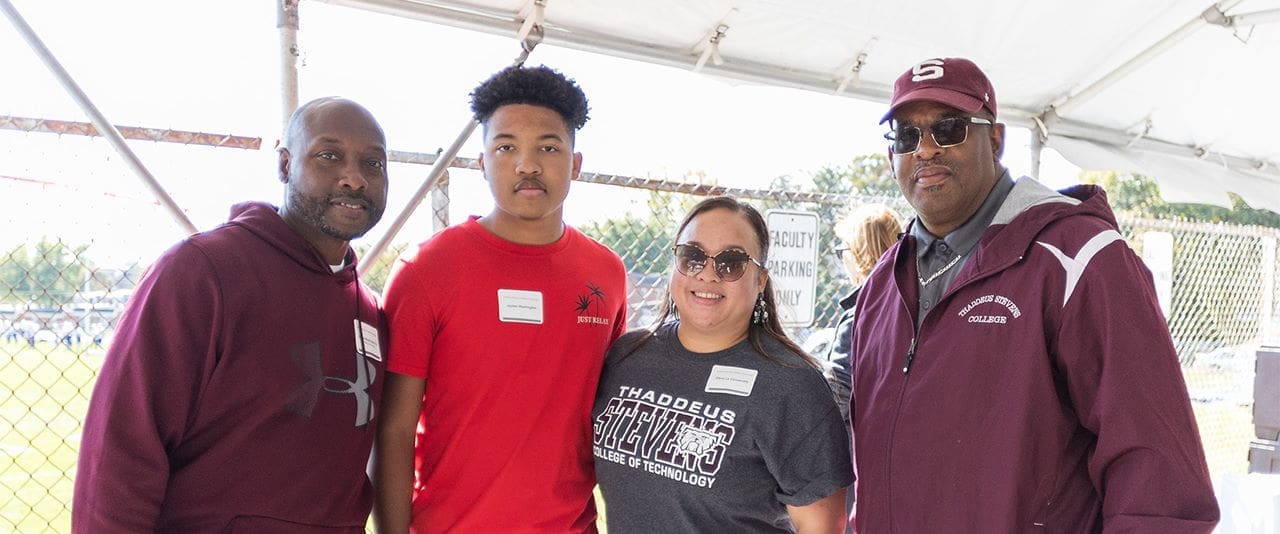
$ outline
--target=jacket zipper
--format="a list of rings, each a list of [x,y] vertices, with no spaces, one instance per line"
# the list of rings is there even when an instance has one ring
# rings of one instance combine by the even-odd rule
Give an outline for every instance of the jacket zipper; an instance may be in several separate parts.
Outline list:
[[[909,371],[916,353],[917,342],[917,338],[914,334],[907,352],[902,372],[906,375]]]
[[[908,379],[906,375],[909,370],[915,355],[919,331],[917,326],[913,325],[913,331],[911,341],[903,368],[904,377],[889,434],[889,446],[886,456],[885,468],[887,480],[893,480],[893,443],[896,438],[896,429],[898,418],[901,414],[901,407],[906,394],[906,383]],[[894,532],[894,526],[897,521],[893,507],[892,482],[888,487],[887,512],[889,519],[889,533]],[[901,304],[906,307],[905,300]]]

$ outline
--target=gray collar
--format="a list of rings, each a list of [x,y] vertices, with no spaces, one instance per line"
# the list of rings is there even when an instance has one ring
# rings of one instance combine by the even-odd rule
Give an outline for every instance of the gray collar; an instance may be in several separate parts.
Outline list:
[[[1023,176],[1017,180],[1007,199],[997,212],[990,224],[1008,224],[1021,213],[1035,206],[1052,203],[1065,203],[1077,206],[1081,202],[1074,198],[1066,196],[1051,189],[1038,181],[1027,176]]]

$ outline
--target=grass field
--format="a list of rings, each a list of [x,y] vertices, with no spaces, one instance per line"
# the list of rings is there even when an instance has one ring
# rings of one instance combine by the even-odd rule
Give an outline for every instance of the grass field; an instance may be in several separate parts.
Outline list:
[[[103,348],[90,346],[67,347],[39,341],[34,348],[23,342],[0,342],[0,489],[0,531],[29,533],[69,531],[70,503],[81,425],[94,378],[102,360]]]
[[[1207,402],[1193,401],[1192,405],[1196,416],[1210,471],[1214,476],[1229,473],[1246,473],[1248,464],[1248,452],[1250,440],[1254,438],[1254,428],[1252,420],[1252,406],[1229,398]],[[1242,386],[1240,374],[1210,367],[1193,367],[1183,369],[1189,390],[1231,391]],[[1251,372],[1247,380],[1252,380]]]
[[[0,532],[69,532],[70,503],[81,425],[94,378],[103,358],[103,348],[91,346],[68,347],[39,341],[34,348],[23,342],[0,341]],[[1193,403],[1205,447],[1210,471],[1215,475],[1246,472],[1248,443],[1253,434],[1250,406],[1226,401]],[[1190,389],[1230,389],[1238,386],[1239,377],[1218,369],[1193,367],[1186,369],[1185,375]]]

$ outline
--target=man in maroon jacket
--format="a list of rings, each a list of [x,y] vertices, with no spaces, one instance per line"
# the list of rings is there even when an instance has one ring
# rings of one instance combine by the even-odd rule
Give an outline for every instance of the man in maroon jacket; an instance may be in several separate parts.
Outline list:
[[[968,59],[929,59],[912,67],[897,80],[888,114],[890,156],[902,193],[918,213],[908,230],[870,275],[859,296],[852,345],[852,422],[857,483],[855,523],[860,532],[1135,532],[1168,533],[1211,531],[1219,516],[1193,414],[1171,339],[1157,303],[1150,273],[1123,240],[1102,189],[1079,185],[1058,193],[1027,177],[1015,181],[1001,164],[1005,125],[998,123],[995,93],[986,76]]]
[[[349,100],[324,97],[296,110],[280,150],[277,177],[286,187],[281,207],[251,201],[234,206],[230,222],[188,238],[165,252],[147,271],[122,317],[96,383],[86,419],[75,482],[72,515],[72,531],[90,533],[145,532],[363,533],[374,496],[365,472],[373,438],[383,378],[383,352],[387,339],[384,319],[373,294],[356,279],[356,257],[348,243],[378,222],[387,199],[386,138],[369,111]]]

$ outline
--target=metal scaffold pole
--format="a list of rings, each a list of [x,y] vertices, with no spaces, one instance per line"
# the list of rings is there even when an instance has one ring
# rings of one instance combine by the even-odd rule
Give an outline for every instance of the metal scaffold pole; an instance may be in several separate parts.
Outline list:
[[[0,8],[42,61],[72,98],[88,116],[99,134],[103,136],[125,162],[143,181],[160,203],[165,207],[172,217],[189,235],[198,232],[197,228],[164,189],[127,144],[124,138],[116,128],[97,108],[12,5],[9,0],[0,0]]]
[[[298,107],[298,98],[299,86],[297,63],[300,54],[298,46],[299,15],[298,0],[277,0],[277,27],[279,31],[280,94],[282,115],[281,122],[282,137],[292,113]]]
[[[448,168],[454,160],[461,148],[480,123],[473,117],[464,127],[453,143],[436,158],[426,179],[411,198],[404,209],[384,234],[360,262],[358,269],[361,276],[372,268],[379,256],[383,253],[424,199],[437,185],[447,173]],[[521,52],[511,66],[522,66],[533,50],[541,41],[544,34],[541,25],[533,25],[521,42]]]

